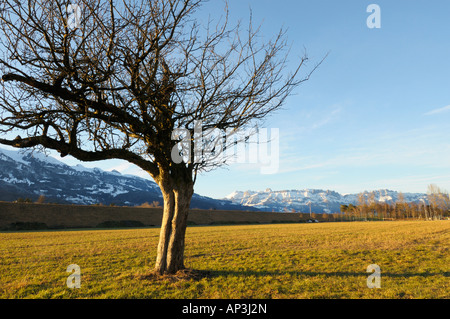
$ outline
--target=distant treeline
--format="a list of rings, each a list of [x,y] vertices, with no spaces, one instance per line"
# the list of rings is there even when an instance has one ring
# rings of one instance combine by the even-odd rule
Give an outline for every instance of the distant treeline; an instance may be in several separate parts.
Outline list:
[[[341,205],[340,210],[346,220],[381,220],[404,219],[414,219],[429,220],[442,219],[450,217],[450,198],[448,192],[439,188],[439,187],[433,184],[428,186],[427,199],[427,204],[425,201],[417,202],[406,202],[402,193],[400,193],[396,202],[392,203],[383,203],[375,201],[375,193],[360,193],[358,196],[358,205]]]

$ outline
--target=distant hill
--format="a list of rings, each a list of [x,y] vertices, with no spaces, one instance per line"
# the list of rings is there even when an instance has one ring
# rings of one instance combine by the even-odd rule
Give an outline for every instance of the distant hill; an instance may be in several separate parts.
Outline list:
[[[46,202],[69,204],[91,205],[95,204],[129,206],[139,206],[146,202],[150,203],[157,201],[162,206],[163,202],[161,190],[155,182],[132,175],[123,175],[116,171],[109,172],[96,168],[92,169],[81,166],[69,166],[52,157],[48,157],[41,153],[21,150],[15,151],[0,149],[0,201],[14,201],[20,198],[28,198],[35,201],[42,195],[46,197]],[[258,211],[257,208],[234,203],[228,200],[220,200],[194,194],[191,203],[191,208],[206,209],[235,210],[243,210]]]

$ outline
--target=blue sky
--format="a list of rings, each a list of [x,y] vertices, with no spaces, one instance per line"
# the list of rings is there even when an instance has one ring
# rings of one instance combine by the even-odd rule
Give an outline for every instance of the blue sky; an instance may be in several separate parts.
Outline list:
[[[270,127],[280,127],[280,167],[278,175],[261,175],[258,169],[247,169],[243,166],[208,173],[200,178],[195,191],[205,195],[222,196],[234,190],[293,189],[314,188],[331,189],[344,193],[386,188],[407,192],[425,192],[428,184],[435,183],[446,189],[450,189],[450,138],[450,53],[450,1],[287,1],[243,0],[230,2],[230,11],[233,16],[245,16],[251,5],[254,22],[263,21],[263,30],[269,35],[283,26],[288,28],[288,36],[292,44],[292,57],[301,56],[305,47],[313,64],[329,52],[328,57],[308,82],[301,86],[287,102],[285,109],[272,116],[266,124]],[[366,12],[367,5],[377,3],[381,10],[381,29],[368,29],[366,22],[370,14]]]
[[[450,1],[363,1],[240,0],[229,0],[230,20],[241,19],[247,22],[251,7],[254,24],[262,23],[262,36],[269,38],[282,26],[288,29],[287,37],[292,44],[290,60],[294,63],[307,50],[311,67],[329,52],[328,57],[307,83],[302,84],[287,101],[284,109],[271,116],[265,123],[266,128],[280,128],[280,158],[278,174],[261,175],[260,168],[250,164],[233,165],[200,175],[194,192],[207,196],[221,198],[236,190],[293,189],[316,188],[334,190],[343,193],[352,193],[383,188],[406,192],[426,192],[428,184],[433,183],[450,191],[450,22]],[[125,161],[81,163],[86,166],[146,176],[143,172]],[[370,14],[365,10],[372,2],[381,8],[381,29],[370,29],[365,22]],[[223,1],[212,0],[198,14],[204,17],[209,14],[213,17],[223,12]],[[63,160],[72,166],[78,163],[71,158]]]

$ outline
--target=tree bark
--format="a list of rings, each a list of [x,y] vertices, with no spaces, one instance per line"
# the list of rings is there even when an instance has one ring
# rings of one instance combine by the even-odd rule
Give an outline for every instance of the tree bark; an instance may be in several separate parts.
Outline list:
[[[161,187],[164,203],[163,214],[161,227],[158,247],[157,252],[157,256],[155,268],[155,272],[160,274],[164,274],[167,268],[167,257],[168,245],[171,233],[172,220],[174,212],[174,208],[175,204],[173,191],[168,190]]]
[[[190,203],[193,193],[193,184],[189,182],[180,182],[175,185],[168,183],[160,187],[163,194],[164,202],[164,207],[155,268],[155,272],[161,275],[166,274],[174,274],[180,270],[185,269],[184,260],[185,236]]]

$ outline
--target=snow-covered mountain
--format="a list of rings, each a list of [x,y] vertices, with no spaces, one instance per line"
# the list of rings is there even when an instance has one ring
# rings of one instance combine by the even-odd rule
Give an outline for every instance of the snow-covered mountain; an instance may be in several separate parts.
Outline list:
[[[358,194],[348,194],[342,195],[334,191],[328,190],[313,189],[272,191],[270,188],[263,191],[236,191],[224,198],[230,200],[234,203],[257,208],[264,211],[286,212],[294,211],[309,213],[311,208],[311,212],[318,213],[330,213],[339,212],[341,204],[349,204],[358,205]],[[384,189],[375,191],[375,201],[390,203],[396,202],[400,192]],[[422,200],[427,201],[427,195],[418,193],[403,193],[405,202],[418,202]],[[363,192],[367,199],[370,192]]]
[[[158,201],[162,205],[163,201],[161,192],[157,184],[150,180],[130,175],[123,175],[116,171],[104,171],[98,168],[87,168],[80,165],[70,166],[55,159],[38,152],[5,150],[0,148],[0,201],[13,201],[19,198],[29,198],[34,201],[41,195],[45,196],[46,202],[90,205],[94,204],[136,206],[148,202]],[[215,199],[194,194],[191,203],[191,208],[286,212],[294,211],[307,213],[311,211],[317,213],[328,213],[339,212],[341,204],[349,204],[358,205],[358,194],[348,194],[342,195],[334,191],[313,189],[272,191],[270,188],[263,191],[236,191],[222,199]],[[399,192],[384,189],[375,191],[375,201],[391,203],[398,200]],[[426,194],[414,193],[403,193],[405,202],[418,202],[422,200],[428,201]]]
[[[14,201],[20,198],[28,198],[35,201],[43,194],[46,198],[46,202],[89,205],[96,204],[128,206],[137,206],[146,202],[151,203],[156,200],[162,205],[163,201],[161,191],[155,182],[142,178],[130,175],[123,175],[116,171],[104,171],[98,168],[87,168],[80,165],[70,166],[54,158],[35,151],[13,151],[0,148],[0,201]],[[220,200],[194,194],[191,203],[191,208],[238,210],[257,210],[257,209],[233,203],[228,200]]]

